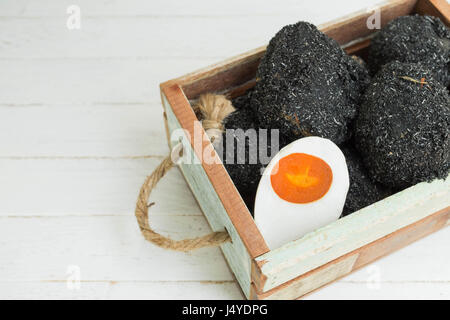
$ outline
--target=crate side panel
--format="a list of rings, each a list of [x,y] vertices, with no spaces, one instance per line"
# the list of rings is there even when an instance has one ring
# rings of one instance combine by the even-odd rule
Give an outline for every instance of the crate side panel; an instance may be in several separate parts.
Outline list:
[[[421,183],[374,204],[311,233],[298,240],[287,244],[278,249],[274,250],[256,258],[256,262],[260,266],[263,282],[256,284],[261,293],[267,291],[323,265],[340,257],[416,222],[450,206],[450,178],[444,181],[440,180],[429,183]]]
[[[309,272],[267,292],[259,293],[254,285],[252,285],[252,297],[259,299],[279,299],[280,296],[284,299],[296,299],[336,280],[386,255],[404,247],[413,242],[439,230],[447,225],[450,217],[450,207],[428,217],[414,224],[401,229],[396,232],[363,247]],[[352,268],[342,268],[343,263],[349,266],[351,261]],[[320,276],[316,275],[326,275],[326,281]],[[348,261],[348,265],[344,261]]]
[[[263,300],[289,300],[296,299],[310,292],[350,273],[358,257],[358,254],[354,254],[343,259],[334,264],[319,270],[306,277],[302,278],[283,289],[275,292],[267,297]]]
[[[221,248],[228,263],[232,271],[235,275],[245,295],[248,299],[250,292],[250,257],[244,245],[226,212],[203,168],[195,154],[187,138],[186,138],[183,144],[185,148],[191,148],[186,152],[191,155],[191,164],[181,164],[180,168],[186,180],[206,217],[211,227],[215,231],[222,231],[226,229],[230,235],[232,242],[222,245]],[[176,130],[181,133],[183,129],[181,127],[164,95],[163,96],[163,102],[167,119],[170,135]],[[175,134],[176,140],[181,136],[177,134]],[[172,145],[178,141],[170,141]]]
[[[270,251],[269,250],[252,217],[224,166],[221,162],[220,158],[202,127],[195,114],[190,103],[187,99],[179,85],[173,85],[169,87],[162,87],[162,91],[179,123],[186,132],[186,134],[197,157],[203,160],[201,164],[207,176],[233,224],[246,248],[249,255],[253,258]]]
[[[426,14],[438,17],[448,26],[450,26],[450,5],[447,0],[419,0],[415,9],[416,12],[420,14]]]

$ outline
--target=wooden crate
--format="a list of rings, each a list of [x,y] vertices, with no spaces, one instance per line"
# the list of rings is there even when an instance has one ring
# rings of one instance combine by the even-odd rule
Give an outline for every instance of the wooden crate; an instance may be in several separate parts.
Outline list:
[[[221,249],[245,296],[250,299],[293,299],[298,298],[418,239],[449,225],[450,217],[450,180],[418,184],[315,231],[272,251],[268,248],[255,223],[223,165],[203,163],[199,164],[181,164],[181,170],[213,230],[218,231],[227,230],[233,242],[222,245]],[[261,47],[249,52],[179,78],[161,84],[161,93],[168,137],[177,129],[183,128],[187,134],[189,152],[198,160],[206,148],[212,148],[203,130],[204,140],[199,148],[193,149],[194,124],[199,123],[190,104],[201,94],[209,92],[226,93],[233,97],[241,95],[255,83],[256,70],[266,47]],[[348,53],[363,56],[375,30],[367,29],[366,21],[373,13],[361,12],[321,26],[320,29],[339,43]],[[446,0],[399,0],[388,2],[380,7],[382,26],[396,17],[413,13],[427,14],[437,16],[449,26],[450,8]]]

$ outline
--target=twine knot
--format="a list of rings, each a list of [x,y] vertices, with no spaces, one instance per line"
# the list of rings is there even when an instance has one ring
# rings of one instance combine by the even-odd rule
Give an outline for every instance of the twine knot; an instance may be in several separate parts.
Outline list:
[[[199,100],[195,106],[194,105],[194,110],[199,116],[203,127],[214,146],[216,146],[220,141],[224,127],[223,122],[225,118],[235,110],[230,100],[223,95],[211,94],[205,94],[200,96]]]

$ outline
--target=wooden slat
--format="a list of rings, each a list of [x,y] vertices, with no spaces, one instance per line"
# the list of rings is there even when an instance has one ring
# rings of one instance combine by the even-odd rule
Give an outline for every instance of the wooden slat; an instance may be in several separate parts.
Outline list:
[[[232,222],[245,245],[251,257],[253,258],[269,251],[269,250],[246,206],[217,155],[218,154],[214,154],[215,164],[201,163],[204,169],[215,190],[226,210]],[[194,125],[199,123],[187,99],[178,85],[169,85],[169,86],[162,84],[162,90],[176,117],[182,127],[190,134],[191,144],[195,151],[198,158],[202,159],[203,150],[207,149],[214,150],[206,134],[202,128],[201,133],[203,140],[202,144],[199,149],[195,150],[194,143]]]
[[[166,156],[169,150],[166,143],[161,105],[157,104],[141,104],[124,106],[115,104],[97,105],[70,104],[66,105],[20,107],[0,106],[0,146],[8,145],[8,148],[0,148],[0,158],[22,159],[26,157],[43,158],[53,158],[110,159],[115,158],[134,159]]]
[[[257,0],[248,0],[244,3],[234,0],[226,3],[218,0],[198,0],[187,5],[181,5],[175,0],[166,1],[162,0],[145,1],[141,0],[117,0],[106,3],[86,0],[76,2],[81,10],[82,28],[70,31],[66,29],[67,7],[73,4],[68,0],[50,0],[40,1],[39,5],[29,1],[15,0],[13,1],[0,1],[0,59],[108,59],[113,68],[115,60],[145,60],[149,63],[157,62],[162,70],[170,68],[170,59],[174,64],[179,59],[205,59],[202,65],[192,66],[187,70],[179,69],[176,74],[159,77],[160,81],[182,75],[210,63],[219,61],[263,45],[280,29],[285,25],[301,21],[307,21],[318,25],[346,14],[380,2],[380,0],[346,0],[346,6],[326,6],[327,0],[317,0],[313,6],[293,0],[283,1],[283,5],[268,3],[261,5]],[[107,12],[99,14],[101,9]]]
[[[330,20],[333,15],[339,16],[348,12],[349,8],[362,8],[380,2],[380,0],[346,0],[346,6],[327,6],[329,0],[316,0],[314,5],[307,5],[297,0],[284,0],[282,5],[275,3],[260,4],[259,0],[229,0],[225,2],[220,0],[198,0],[188,3],[180,4],[179,0],[121,0],[107,1],[77,0],[76,4],[82,9],[82,15],[89,19],[98,18],[117,18],[128,17],[132,19],[155,18],[178,18],[182,20],[176,25],[187,27],[186,19],[199,17],[203,19],[209,18],[233,20],[240,18],[263,17],[267,19],[278,17],[288,18],[293,17],[298,18],[321,19]],[[10,2],[0,1],[0,17],[17,17],[44,18],[66,16],[65,8],[75,3],[70,0],[41,0],[37,3],[29,0],[15,0]],[[208,24],[212,29],[215,24]]]
[[[420,14],[426,14],[439,17],[447,26],[450,26],[450,5],[447,0],[419,0],[415,9],[416,12]]]
[[[263,293],[334,260],[425,218],[450,206],[450,178],[445,181],[437,180],[432,183],[421,183],[414,186],[374,204],[311,233],[298,240],[294,241],[255,259],[256,263],[255,268],[259,268],[261,277],[254,279],[257,292]]]
[[[244,294],[248,298],[250,294],[251,270],[250,263],[251,259],[249,255],[248,251],[234,225],[230,219],[207,175],[190,144],[190,141],[186,141],[187,137],[183,134],[182,138],[178,135],[171,141],[172,136],[168,136],[172,145],[181,138],[185,140],[183,142],[184,146],[184,155],[191,155],[192,163],[184,163],[180,164],[180,168],[205,215],[213,231],[222,231],[226,230],[230,235],[232,242],[222,245],[221,248],[228,263],[242,289]],[[162,99],[167,117],[167,125],[170,133],[174,133],[181,129],[181,125],[169,105],[166,97],[163,93]]]
[[[314,291],[331,282],[337,280],[358,269],[384,256],[402,248],[407,245],[445,227],[450,217],[450,207],[449,207],[375,241],[358,249],[344,255],[339,258],[275,288],[263,293],[259,293],[254,285],[252,293],[252,299],[296,299]]]
[[[254,79],[256,72],[261,60],[262,56],[265,51],[265,46],[264,49],[257,49],[255,53],[250,56],[243,59],[237,56],[238,62],[237,60],[238,65],[227,69],[222,71],[220,70],[214,69],[213,74],[207,73],[203,75],[206,78],[202,78],[190,83],[183,85],[183,91],[188,99],[196,99],[201,93],[210,92],[221,92],[230,88],[230,87],[243,85],[253,79]],[[190,81],[194,81],[191,78]]]
[[[7,59],[0,59],[0,68],[3,76],[0,76],[0,87],[2,91],[0,98],[0,105],[15,107],[57,106],[55,107],[78,106],[92,107],[98,105],[105,106],[119,106],[125,109],[129,106],[146,105],[150,108],[158,106],[157,110],[161,112],[159,85],[161,81],[213,62],[217,60],[209,58],[189,59],[182,58],[176,59],[153,59],[149,61],[134,59],[44,59],[40,60],[28,59],[11,60]]]
[[[392,300],[431,300],[429,299],[440,300],[447,299],[450,295],[450,284],[445,282],[430,282],[426,281],[420,282],[391,282],[381,283],[374,287],[365,283],[350,283],[341,281],[333,284],[323,290],[316,291],[312,294],[305,297],[305,300]]]
[[[217,299],[226,300],[239,300],[243,298],[238,285],[233,281],[144,281],[140,282],[128,281],[81,281],[79,290],[68,288],[67,280],[60,281],[6,282],[0,282],[0,299],[5,300],[86,300],[168,300],[188,299],[191,300],[213,300]]]
[[[139,189],[147,175],[161,162],[161,158],[136,159],[110,158],[61,158],[57,157],[41,158],[25,158],[0,159],[0,194],[0,217],[11,216],[67,216],[71,215],[84,216],[94,215],[111,216],[119,215],[128,216],[133,215]],[[156,201],[156,205],[151,208],[151,214],[171,216],[184,215],[203,215],[181,174],[176,170],[171,170],[159,184],[152,194],[152,201]]]
[[[367,19],[375,12],[366,10],[328,23],[320,26],[322,31],[342,45],[360,38],[364,38],[379,30],[373,29],[369,29],[367,26]],[[384,5],[374,7],[379,8],[381,21],[381,28],[391,20],[397,17],[411,13],[416,4],[417,0],[393,0]]]
[[[0,294],[3,290],[2,282],[65,281],[68,277],[67,270],[68,266],[78,266],[80,270],[80,281],[126,281],[135,282],[158,281],[232,281],[233,277],[218,248],[209,248],[189,253],[178,253],[160,248],[142,238],[135,216],[131,213],[126,216],[65,216],[47,217],[43,216],[25,217],[0,217],[0,234],[2,234],[2,245],[0,245],[1,266],[0,279]],[[204,216],[155,216],[150,212],[151,225],[158,231],[175,239],[194,237],[201,233],[205,234],[211,232]],[[9,242],[5,244],[3,239]]]
[[[201,92],[215,92],[223,90],[232,86],[236,86],[245,82],[253,78],[260,60],[265,51],[266,45],[231,58],[219,63],[209,66],[186,75],[166,82],[160,85],[163,87],[169,87],[175,84],[182,86],[183,91],[188,99],[195,99]],[[222,84],[220,80],[223,74],[225,77],[225,85]],[[200,82],[206,88],[202,89],[202,87],[195,84],[196,82]]]

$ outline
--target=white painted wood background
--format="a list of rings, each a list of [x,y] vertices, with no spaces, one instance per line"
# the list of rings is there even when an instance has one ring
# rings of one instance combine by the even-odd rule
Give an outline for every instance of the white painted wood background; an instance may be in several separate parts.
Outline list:
[[[242,295],[218,249],[204,249],[188,254],[165,251],[145,242],[139,232],[134,216],[134,206],[140,184],[167,152],[158,87],[159,83],[264,44],[285,24],[306,20],[319,24],[380,2],[380,0],[312,1],[289,0],[272,2],[229,0],[225,1],[133,0],[0,0],[0,299],[26,298],[97,299],[121,298],[206,299],[241,299]],[[450,299],[450,231],[448,227],[311,295],[307,299],[429,298]],[[161,232],[180,238],[207,233],[209,228],[180,173],[173,169],[152,195],[157,204],[151,210],[152,224]],[[72,3],[81,8],[81,29],[69,31],[66,26],[67,8]],[[80,287],[70,280],[80,271]]]

